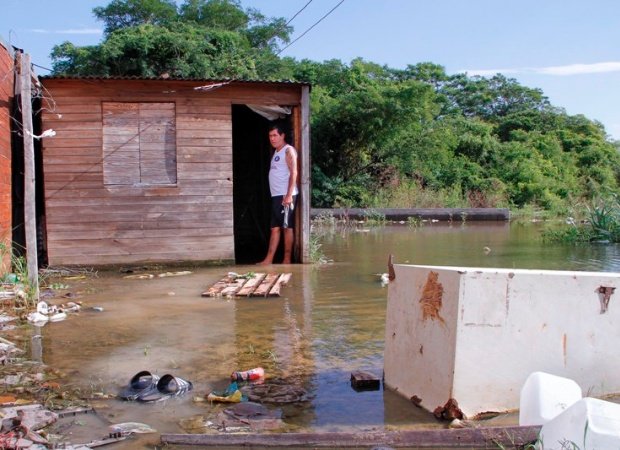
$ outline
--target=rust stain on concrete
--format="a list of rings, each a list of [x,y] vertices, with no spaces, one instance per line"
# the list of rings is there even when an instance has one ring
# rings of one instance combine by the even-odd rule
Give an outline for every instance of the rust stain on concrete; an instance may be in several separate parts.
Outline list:
[[[562,344],[563,350],[563,354],[564,366],[566,366],[567,362],[567,335],[565,334],[563,334]]]
[[[429,319],[434,320],[439,320],[442,324],[446,323],[439,313],[442,306],[443,288],[442,284],[438,282],[438,272],[430,271],[423,289],[422,296],[419,302],[422,308],[422,317],[424,321]]]

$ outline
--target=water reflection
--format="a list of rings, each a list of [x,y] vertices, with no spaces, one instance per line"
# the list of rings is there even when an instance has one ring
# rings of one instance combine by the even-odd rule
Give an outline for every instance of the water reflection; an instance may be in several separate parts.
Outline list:
[[[416,229],[405,225],[366,229],[323,229],[323,251],[334,263],[322,266],[300,265],[274,268],[293,272],[291,285],[282,289],[283,297],[272,299],[205,299],[199,294],[230,270],[240,273],[258,270],[255,266],[222,267],[193,269],[193,275],[147,280],[130,280],[117,273],[102,273],[94,280],[68,282],[86,305],[83,312],[62,322],[50,324],[41,329],[44,362],[67,373],[69,380],[87,391],[115,392],[140,370],[176,374],[195,382],[192,395],[155,405],[134,404],[113,400],[107,402],[105,413],[113,422],[130,421],[145,422],[163,432],[180,432],[179,419],[196,415],[211,416],[223,407],[192,402],[192,397],[202,397],[211,390],[225,388],[231,371],[262,366],[270,376],[285,380],[307,390],[311,401],[284,408],[285,420],[294,430],[331,430],[391,427],[441,427],[430,414],[415,407],[406,399],[385,390],[358,392],[350,387],[350,372],[361,369],[382,376],[385,316],[387,288],[381,286],[378,274],[385,272],[388,255],[393,253],[398,263],[463,266],[604,271],[617,271],[620,266],[620,251],[617,245],[573,246],[545,245],[540,241],[538,227],[503,223],[483,224],[430,224]],[[88,306],[102,306],[103,312],[89,311]]]

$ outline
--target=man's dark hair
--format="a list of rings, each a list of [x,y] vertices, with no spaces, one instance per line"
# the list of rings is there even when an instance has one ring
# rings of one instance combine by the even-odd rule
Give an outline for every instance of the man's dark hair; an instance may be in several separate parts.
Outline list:
[[[284,128],[281,124],[271,124],[268,131],[277,130],[278,134],[283,135],[281,134],[286,134],[286,132]]]

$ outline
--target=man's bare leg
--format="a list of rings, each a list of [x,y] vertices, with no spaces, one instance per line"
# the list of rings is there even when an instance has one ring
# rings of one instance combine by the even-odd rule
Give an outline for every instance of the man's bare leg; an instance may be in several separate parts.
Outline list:
[[[294,230],[291,228],[286,228],[284,231],[284,253],[283,264],[290,264],[291,262],[292,251],[294,239]]]
[[[269,245],[267,254],[263,261],[262,261],[257,264],[264,265],[269,265],[273,263],[273,259],[278,247],[279,242],[280,238],[280,227],[275,227],[271,229]]]

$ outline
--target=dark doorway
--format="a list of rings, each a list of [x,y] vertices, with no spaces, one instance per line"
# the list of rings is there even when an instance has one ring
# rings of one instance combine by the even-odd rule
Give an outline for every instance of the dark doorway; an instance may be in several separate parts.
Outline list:
[[[237,264],[249,264],[261,261],[265,256],[268,246],[270,227],[270,194],[268,182],[268,173],[272,151],[268,138],[268,129],[271,122],[243,105],[233,105],[232,110],[233,136],[233,195],[235,260]]]

